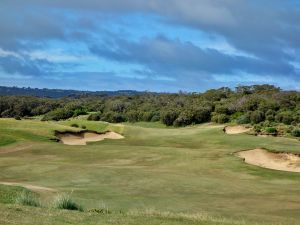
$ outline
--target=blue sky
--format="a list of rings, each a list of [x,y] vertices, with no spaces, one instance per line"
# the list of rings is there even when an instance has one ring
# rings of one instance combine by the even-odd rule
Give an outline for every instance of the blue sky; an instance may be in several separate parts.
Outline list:
[[[98,0],[42,0],[1,0],[0,8],[0,85],[15,86],[23,86],[87,90],[120,90],[128,89],[170,92],[185,91],[202,91],[218,87],[269,83],[288,89],[300,89],[300,3],[295,0],[186,0],[112,0],[108,1]]]

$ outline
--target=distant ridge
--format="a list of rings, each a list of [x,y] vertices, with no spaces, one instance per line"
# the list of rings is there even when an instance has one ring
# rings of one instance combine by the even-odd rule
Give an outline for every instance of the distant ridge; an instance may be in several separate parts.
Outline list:
[[[78,96],[84,95],[101,96],[111,96],[126,95],[130,96],[131,95],[136,95],[141,94],[146,92],[141,92],[132,90],[128,90],[108,91],[86,91],[70,90],[56,89],[52,89],[42,88],[44,89],[25,87],[12,87],[0,86],[0,96],[30,96],[43,97],[56,98]]]

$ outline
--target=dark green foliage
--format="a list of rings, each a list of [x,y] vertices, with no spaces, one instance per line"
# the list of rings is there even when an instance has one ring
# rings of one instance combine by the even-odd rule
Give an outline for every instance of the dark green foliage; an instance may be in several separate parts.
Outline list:
[[[78,124],[74,123],[70,125],[72,126],[71,127],[79,128],[78,127],[80,126]]]
[[[86,129],[86,126],[84,125],[81,126],[82,129]]]
[[[278,133],[277,129],[273,127],[267,127],[265,130],[268,134],[275,135]]]
[[[171,94],[149,93],[139,93],[135,95],[126,95],[128,94],[114,96],[98,95],[87,95],[68,97],[57,99],[30,97],[16,97],[12,96],[0,97],[0,117],[11,117],[20,118],[40,115],[44,115],[42,120],[63,120],[85,114],[88,112],[96,112],[88,116],[88,120],[98,121],[101,120],[114,123],[147,121],[150,122],[162,121],[166,126],[183,126],[212,121],[219,123],[234,122],[241,124],[256,124],[267,121],[296,126],[300,121],[300,93],[295,91],[282,91],[278,88],[271,85],[254,85],[252,86],[240,86],[234,91],[224,87],[219,89],[215,89],[209,90],[204,93],[183,93]]]
[[[162,118],[161,116],[162,123],[163,123],[168,126],[172,126],[173,125],[175,120],[178,118],[179,114],[180,113],[174,110],[169,110],[167,111],[166,111],[162,113]]]
[[[289,111],[285,111],[283,112],[279,112],[281,113],[277,114],[275,118],[277,122],[279,122],[289,125],[294,121],[294,117],[293,112]]]
[[[296,137],[300,137],[300,129],[298,128],[294,128],[291,133],[292,135],[292,136]]]
[[[223,124],[229,122],[229,117],[227,115],[223,114],[216,114],[212,117],[212,121],[218,123]]]
[[[42,119],[43,121],[52,120],[56,121],[63,120],[70,118],[73,116],[73,112],[74,111],[63,108],[60,108],[56,109],[46,114]]]
[[[81,108],[76,108],[78,109],[75,109],[73,113],[73,117],[74,117],[81,115],[86,115],[87,113],[85,109]]]
[[[98,113],[96,114],[92,114],[88,116],[87,120],[94,121],[100,121],[101,117],[102,116]]]
[[[264,113],[258,110],[251,112],[250,117],[250,121],[254,124],[260,123],[260,122],[264,121]]]
[[[251,122],[250,117],[250,115],[249,114],[245,114],[241,116],[237,119],[236,123],[237,121],[237,124],[249,124]]]
[[[186,126],[192,124],[193,120],[193,116],[191,112],[187,111],[184,112],[183,111],[173,123],[173,125],[179,127]]]
[[[192,109],[191,111],[193,114],[193,122],[197,124],[206,122],[210,121],[210,115],[212,111],[211,110],[209,107],[199,107],[201,108]]]

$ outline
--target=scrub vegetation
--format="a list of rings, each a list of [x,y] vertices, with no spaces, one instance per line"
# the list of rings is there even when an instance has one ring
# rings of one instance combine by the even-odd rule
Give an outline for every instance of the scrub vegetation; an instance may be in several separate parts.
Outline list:
[[[248,124],[255,125],[255,130],[257,134],[264,134],[279,135],[286,134],[296,136],[300,136],[299,132],[300,128],[300,93],[295,91],[284,91],[272,85],[255,85],[253,86],[240,86],[233,90],[228,88],[224,88],[209,90],[204,93],[182,93],[174,94],[152,93],[137,93],[130,95],[115,95],[117,96],[105,95],[85,94],[55,99],[50,98],[32,97],[20,97],[10,96],[0,97],[0,113],[1,117],[14,117],[17,119],[24,117],[41,116],[43,121],[48,121],[52,120],[57,121],[64,120],[88,114],[87,119],[91,121],[104,121],[112,123],[131,122],[155,122],[159,121],[168,126],[182,127],[194,124],[200,124],[206,122]]]

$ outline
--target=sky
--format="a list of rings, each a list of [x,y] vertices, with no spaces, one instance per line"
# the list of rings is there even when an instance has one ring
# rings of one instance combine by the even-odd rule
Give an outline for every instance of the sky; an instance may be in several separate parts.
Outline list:
[[[272,84],[285,89],[300,90],[300,0],[145,0],[7,0],[0,0],[0,86],[10,86],[88,90],[96,91],[103,90],[133,90],[167,92],[188,91],[204,91],[208,89],[223,87],[235,87],[239,85]]]

